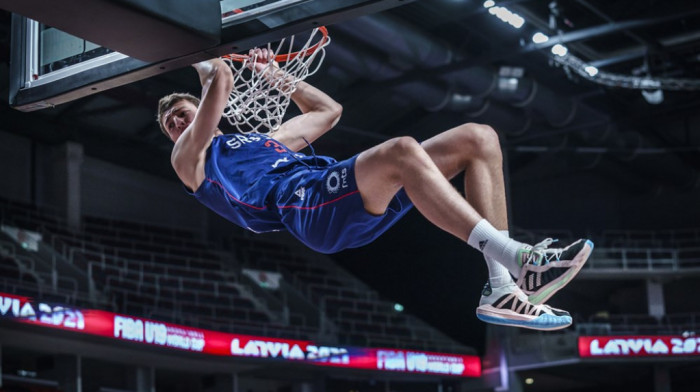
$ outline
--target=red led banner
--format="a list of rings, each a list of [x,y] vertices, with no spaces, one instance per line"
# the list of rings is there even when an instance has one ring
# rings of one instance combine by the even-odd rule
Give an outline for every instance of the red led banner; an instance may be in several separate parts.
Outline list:
[[[0,293],[0,316],[20,322],[99,336],[147,345],[222,356],[247,357],[306,362],[314,365],[420,374],[445,375],[467,377],[479,377],[481,373],[481,364],[478,356],[447,354],[397,349],[341,347],[322,346],[309,341],[293,340],[226,333],[193,328],[98,310],[80,309],[35,302],[30,298]]]
[[[581,358],[613,358],[636,357],[667,357],[700,355],[700,337],[664,336],[580,336],[578,340],[579,354]]]

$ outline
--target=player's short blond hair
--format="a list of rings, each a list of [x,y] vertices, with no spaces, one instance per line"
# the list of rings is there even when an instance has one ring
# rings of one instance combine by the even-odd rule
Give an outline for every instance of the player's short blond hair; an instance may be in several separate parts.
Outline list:
[[[157,121],[162,132],[170,139],[170,136],[167,132],[162,122],[162,116],[169,110],[177,103],[183,100],[189,101],[193,104],[198,107],[200,103],[200,99],[188,93],[172,93],[160,99],[158,105]]]

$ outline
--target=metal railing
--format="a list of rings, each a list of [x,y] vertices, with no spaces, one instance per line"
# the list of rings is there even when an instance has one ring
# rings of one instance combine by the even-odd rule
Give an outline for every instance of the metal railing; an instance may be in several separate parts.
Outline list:
[[[609,275],[613,276],[623,274],[645,276],[652,274],[700,274],[700,247],[693,247],[689,248],[595,248],[593,253],[582,270],[582,277],[600,277],[600,275]]]
[[[619,314],[604,316],[592,316],[585,320],[575,323],[576,331],[582,335],[677,335],[700,334],[700,313],[681,313],[679,314],[668,314],[658,318],[649,315],[635,314]]]

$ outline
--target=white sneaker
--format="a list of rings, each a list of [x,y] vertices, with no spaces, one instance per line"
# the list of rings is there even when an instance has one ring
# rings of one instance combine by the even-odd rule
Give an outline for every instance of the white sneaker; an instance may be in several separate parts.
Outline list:
[[[545,305],[535,305],[530,302],[527,297],[513,281],[501,287],[492,289],[490,283],[487,282],[482,292],[480,304],[476,310],[477,318],[487,323],[541,330],[556,330],[566,328],[572,324],[572,318],[568,312]]]
[[[579,272],[590,256],[594,246],[592,241],[585,239],[580,239],[564,248],[548,248],[555,240],[549,238],[533,246],[527,245],[517,252],[517,261],[522,268],[516,282],[517,286],[527,295],[530,302],[534,304],[540,304],[546,302],[549,298],[568,284]]]

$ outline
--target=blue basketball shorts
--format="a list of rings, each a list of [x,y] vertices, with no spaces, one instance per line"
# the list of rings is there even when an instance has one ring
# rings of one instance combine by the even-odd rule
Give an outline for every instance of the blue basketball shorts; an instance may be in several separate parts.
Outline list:
[[[402,188],[395,196],[383,215],[373,215],[366,211],[355,180],[355,157],[323,167],[299,167],[281,177],[271,193],[282,222],[290,233],[312,249],[322,253],[334,253],[349,248],[360,247],[373,241],[387,230],[410,210],[413,205]]]

